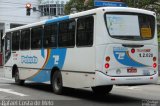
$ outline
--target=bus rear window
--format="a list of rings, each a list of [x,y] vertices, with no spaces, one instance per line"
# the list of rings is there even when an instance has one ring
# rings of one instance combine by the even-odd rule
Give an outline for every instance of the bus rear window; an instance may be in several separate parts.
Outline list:
[[[149,15],[142,14],[128,13],[107,13],[106,15],[105,13],[105,18],[107,29],[109,33],[110,36],[114,38],[120,39],[133,40],[148,40],[153,38],[155,29],[155,18],[153,16]]]

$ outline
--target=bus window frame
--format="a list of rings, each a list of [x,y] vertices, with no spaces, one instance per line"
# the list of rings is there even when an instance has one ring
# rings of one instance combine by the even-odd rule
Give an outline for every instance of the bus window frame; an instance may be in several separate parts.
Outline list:
[[[20,49],[20,45],[21,35],[21,31],[19,30],[14,30],[16,31],[12,31],[11,34],[11,51],[19,51]],[[13,50],[13,33],[15,32],[19,32],[19,39],[18,50]]]
[[[76,41],[76,46],[77,48],[88,47],[92,47],[94,43],[94,34],[95,28],[94,30],[95,24],[95,19],[94,15],[96,14],[90,14],[92,15],[87,15],[79,17],[77,17],[76,22],[76,34],[75,41],[76,39],[75,43]],[[78,20],[80,19],[87,18],[88,17],[92,17],[93,19],[93,29],[92,40],[92,44],[88,45],[79,45],[81,46],[77,45],[78,39],[77,35],[78,37]]]
[[[155,16],[148,14],[139,13],[131,12],[105,12],[104,14],[104,18],[105,24],[108,34],[111,38],[122,40],[136,41],[151,40],[155,37],[155,35],[156,25],[155,27],[156,21]],[[129,38],[120,38],[123,36],[112,36],[109,31],[107,24],[106,17],[107,14],[124,15],[137,15],[138,17],[138,21],[139,19],[140,15],[144,15],[147,16],[145,15],[153,17],[154,21],[153,19],[154,23],[153,30],[154,28],[153,32],[152,37],[148,39],[144,39],[141,34],[141,31],[140,34],[140,39],[135,39],[131,38],[133,39]],[[140,23],[140,21],[137,22],[139,22],[139,30],[141,30]],[[134,37],[136,36],[131,36]]]
[[[52,22],[54,23],[44,24],[43,31],[43,36],[42,40],[43,44],[42,43],[42,48],[46,49],[49,48],[54,49],[58,48],[58,33],[59,27],[58,22]],[[56,39],[56,43],[55,47],[44,47],[44,41],[45,31],[45,27],[51,26],[55,25],[56,25],[57,28],[55,37]]]
[[[31,48],[31,28],[24,28],[26,29],[21,29],[20,32],[20,50],[23,51],[30,50]],[[27,31],[25,30],[29,30],[29,40],[30,38],[29,44],[29,48],[27,49],[21,49],[21,45],[22,37],[21,39],[22,35],[22,31]]]
[[[71,18],[71,19],[60,21],[58,23],[58,27],[57,32],[58,30],[57,35],[57,47],[60,48],[74,48],[76,45],[76,34],[77,28],[76,30],[77,26],[77,22],[75,18]],[[74,45],[70,46],[59,46],[59,39],[60,27],[60,23],[64,23],[62,22],[69,22],[67,23],[72,22],[76,23],[75,24],[74,35]]]
[[[43,48],[43,40],[44,32],[44,28],[43,24],[41,25],[34,26],[30,28],[30,45],[31,43],[30,48],[32,50],[38,50],[42,48]],[[33,37],[32,32],[35,27],[35,29],[38,28],[42,28],[41,32],[42,30],[40,37],[41,38],[40,41],[40,47],[36,48],[38,47],[35,48],[32,48],[32,42],[33,44],[32,39],[32,35]]]

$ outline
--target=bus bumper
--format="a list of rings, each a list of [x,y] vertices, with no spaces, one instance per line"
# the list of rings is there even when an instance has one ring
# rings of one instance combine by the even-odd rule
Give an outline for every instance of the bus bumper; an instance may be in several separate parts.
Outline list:
[[[97,86],[112,85],[133,85],[148,84],[156,84],[158,80],[158,73],[154,75],[150,76],[141,76],[125,77],[112,77],[105,74],[101,72],[97,71],[96,72],[95,85],[93,86]]]

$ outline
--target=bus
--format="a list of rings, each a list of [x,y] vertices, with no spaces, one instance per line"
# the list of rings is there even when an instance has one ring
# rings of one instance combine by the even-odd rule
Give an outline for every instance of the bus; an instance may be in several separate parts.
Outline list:
[[[5,59],[5,63],[4,67],[5,71],[5,76],[11,78],[15,78],[15,83],[22,85],[26,80],[36,82],[51,84],[54,93],[60,94],[64,91],[64,87],[77,88],[84,88],[89,87],[96,93],[100,94],[109,93],[112,89],[114,85],[130,85],[153,84],[157,82],[158,76],[158,50],[157,37],[156,14],[151,11],[140,9],[125,7],[101,7],[98,8],[64,16],[46,20],[39,22],[30,24],[7,30],[3,37],[5,45],[4,49]]]

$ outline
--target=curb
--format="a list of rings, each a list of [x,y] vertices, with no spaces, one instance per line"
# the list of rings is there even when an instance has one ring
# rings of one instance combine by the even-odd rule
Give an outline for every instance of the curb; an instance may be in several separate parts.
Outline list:
[[[157,85],[160,85],[160,81],[159,82],[158,80]]]

